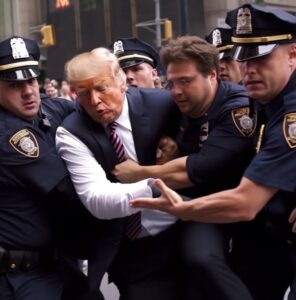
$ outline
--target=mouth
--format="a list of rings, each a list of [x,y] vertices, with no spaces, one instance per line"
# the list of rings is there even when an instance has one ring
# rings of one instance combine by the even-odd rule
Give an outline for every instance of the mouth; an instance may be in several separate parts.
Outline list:
[[[31,101],[27,101],[24,103],[24,107],[27,109],[32,109],[36,107],[37,105],[36,101],[32,100]]]

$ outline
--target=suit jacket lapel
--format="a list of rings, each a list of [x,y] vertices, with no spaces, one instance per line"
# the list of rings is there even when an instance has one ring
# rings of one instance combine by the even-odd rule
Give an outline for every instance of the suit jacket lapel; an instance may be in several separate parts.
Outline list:
[[[99,147],[98,150],[100,152],[94,154],[99,163],[100,163],[106,172],[108,177],[109,177],[111,173],[116,163],[117,165],[117,156],[112,146],[103,126],[102,125],[91,120],[89,116],[85,113],[84,115],[85,117],[85,121],[87,125],[89,128],[94,140],[95,140]]]
[[[150,141],[149,136],[151,128],[151,122],[150,118],[145,111],[144,102],[143,104],[142,98],[139,94],[138,89],[131,89],[133,90],[128,90],[127,94],[127,98],[129,106],[129,113],[135,146],[135,148],[139,162],[140,164],[147,163],[147,156],[151,156],[151,151],[147,151],[149,148]]]

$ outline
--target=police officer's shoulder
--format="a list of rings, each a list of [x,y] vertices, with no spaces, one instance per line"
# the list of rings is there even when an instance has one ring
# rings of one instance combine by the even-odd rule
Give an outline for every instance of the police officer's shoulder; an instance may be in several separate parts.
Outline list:
[[[50,115],[52,119],[56,117],[54,116],[57,116],[63,120],[63,119],[77,109],[77,107],[76,102],[73,102],[65,99],[59,98],[50,98],[46,96],[47,97],[42,97],[42,101],[41,103],[42,109],[45,113]]]

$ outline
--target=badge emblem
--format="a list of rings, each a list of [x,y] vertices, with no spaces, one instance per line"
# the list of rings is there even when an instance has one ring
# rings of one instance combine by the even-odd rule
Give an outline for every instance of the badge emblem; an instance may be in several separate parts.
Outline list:
[[[252,136],[255,131],[255,130],[257,123],[257,117],[255,113],[253,118],[249,117],[250,112],[250,108],[248,107],[241,107],[243,108],[234,109],[232,112],[232,118],[234,123],[236,127],[243,136],[248,136],[246,137]]]
[[[249,8],[241,8],[238,10],[237,17],[237,22],[236,33],[239,34],[252,34],[252,29],[251,16],[251,12]]]
[[[221,33],[219,29],[215,29],[212,34],[212,43],[214,46],[218,46],[222,44]]]
[[[293,113],[285,115],[283,123],[283,131],[286,141],[290,148],[295,148],[296,146],[296,113]]]
[[[35,158],[39,157],[39,146],[35,137],[33,133],[26,129],[24,129],[19,131],[10,138],[9,142],[14,149],[21,154],[28,157]]]
[[[23,39],[21,38],[13,38],[10,40],[10,44],[12,51],[12,55],[14,59],[26,58],[29,57],[29,54],[27,50],[26,45]]]
[[[113,54],[115,55],[119,55],[124,52],[123,44],[121,40],[119,40],[115,42],[113,46]]]
[[[204,143],[208,138],[209,128],[209,122],[206,122],[202,124],[200,128],[199,145],[199,147],[202,147]]]

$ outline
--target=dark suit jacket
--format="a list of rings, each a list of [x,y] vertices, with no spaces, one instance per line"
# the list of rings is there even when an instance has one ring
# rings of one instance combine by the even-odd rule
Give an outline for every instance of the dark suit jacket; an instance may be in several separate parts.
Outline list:
[[[145,165],[155,164],[156,158],[156,151],[159,139],[163,133],[174,135],[179,127],[180,113],[172,100],[169,92],[161,89],[151,89],[129,88],[126,94],[129,106],[129,112],[136,152],[140,164]],[[91,233],[87,232],[89,237],[95,237],[95,247],[92,242],[88,253],[89,255],[89,276],[91,284],[94,288],[99,284],[104,274],[108,269],[114,258],[120,245],[121,240],[124,235],[124,231],[126,218],[110,220],[98,220],[96,226],[91,228]],[[85,143],[94,154],[97,160],[103,166],[108,178],[112,181],[116,181],[111,172],[117,163],[117,156],[102,125],[94,122],[86,113],[82,108],[81,110],[73,113],[63,122],[62,126]]]

